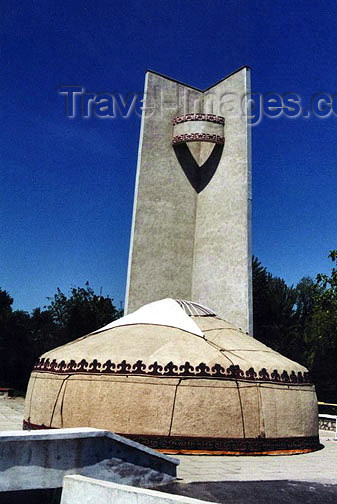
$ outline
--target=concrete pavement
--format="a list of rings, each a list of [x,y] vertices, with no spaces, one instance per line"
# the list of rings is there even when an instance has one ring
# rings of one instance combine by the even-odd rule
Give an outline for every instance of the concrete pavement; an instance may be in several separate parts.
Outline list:
[[[326,431],[320,431],[320,438],[323,448],[315,452],[299,455],[265,456],[176,456],[180,461],[178,476],[186,483],[197,481],[251,481],[284,480],[307,481],[323,483],[337,484],[337,443],[334,439],[334,432]]]
[[[24,398],[20,397],[14,398],[0,398],[0,431],[13,430],[17,430],[22,429],[23,414],[24,406]]]

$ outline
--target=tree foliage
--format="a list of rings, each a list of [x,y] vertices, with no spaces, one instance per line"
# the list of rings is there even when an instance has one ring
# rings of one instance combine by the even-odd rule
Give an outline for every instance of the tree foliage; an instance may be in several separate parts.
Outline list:
[[[303,364],[310,370],[317,389],[319,399],[328,402],[337,402],[337,378],[336,373],[337,351],[337,270],[335,266],[337,259],[337,250],[332,250],[329,256],[333,263],[331,274],[318,274],[315,280],[305,276],[295,287],[290,287],[281,279],[271,276],[256,258],[253,258],[254,336],[258,339],[291,359]]]
[[[337,250],[332,250],[329,255],[333,265],[330,275],[324,274],[318,274],[316,278],[316,290],[314,294],[314,302],[311,317],[308,321],[305,336],[307,347],[307,365],[312,370],[313,377],[317,384],[318,393],[321,399],[332,402],[336,402],[337,394],[336,361],[337,363],[337,270],[335,266],[337,257]]]
[[[104,297],[100,295],[96,295],[94,291],[87,282],[84,287],[72,287],[70,296],[68,298],[59,288],[53,297],[48,299],[50,304],[45,307],[57,329],[58,336],[61,344],[89,333],[98,328],[120,317],[122,312],[116,309],[109,297]]]
[[[75,287],[71,289],[70,295],[66,295],[59,288],[53,298],[48,298],[49,304],[42,310],[36,307],[31,314],[25,312],[12,309],[13,300],[5,290],[0,290],[0,352],[5,358],[0,361],[0,386],[8,386],[24,390],[27,384],[31,370],[35,362],[40,355],[56,347],[89,333],[122,316],[122,311],[116,309],[111,298],[95,294],[87,282],[84,287]]]
[[[253,314],[254,336],[267,345],[282,353],[287,354],[290,350],[289,346],[293,346],[293,340],[292,336],[296,330],[298,323],[298,315],[295,309],[296,297],[296,289],[287,286],[284,280],[280,278],[272,276],[261,264],[257,258],[253,257]]]

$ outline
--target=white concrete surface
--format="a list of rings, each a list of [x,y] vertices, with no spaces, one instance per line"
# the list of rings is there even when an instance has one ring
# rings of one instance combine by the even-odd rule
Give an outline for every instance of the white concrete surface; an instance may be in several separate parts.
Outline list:
[[[198,194],[195,223],[194,251],[191,299],[210,307],[221,317],[247,332],[253,334],[252,317],[251,228],[251,162],[250,141],[251,131],[247,123],[247,118],[243,116],[240,105],[244,97],[250,93],[250,69],[245,67],[219,82],[204,93],[203,112],[225,116],[225,144],[219,165],[213,177],[205,189]],[[228,99],[232,99],[231,106],[228,106]]]
[[[246,331],[252,331],[251,244],[251,169],[250,134],[246,117],[242,117],[241,102],[250,90],[250,69],[243,67],[204,92],[152,72],[147,73],[145,88],[146,99],[142,118],[129,261],[125,313],[130,313],[147,303],[167,297],[194,301],[209,307],[220,316]],[[225,116],[225,143],[217,169],[206,187],[198,194],[187,178],[171,144],[174,131],[201,127],[200,121],[183,123],[173,128],[172,121],[174,117],[189,113],[201,112]],[[193,142],[193,146],[199,143],[200,156],[208,158],[210,146],[207,142]],[[222,131],[224,127],[209,123],[206,128],[217,128]]]
[[[144,489],[100,481],[90,478],[79,476],[67,476],[64,480],[62,495],[61,504],[152,504],[200,504],[208,502],[177,495],[167,494],[156,491]]]
[[[169,481],[176,475],[176,467],[180,461],[166,456],[137,443],[104,430],[88,428],[77,428],[75,429],[63,429],[31,431],[12,431],[0,432],[0,492],[31,489],[52,488],[58,488],[62,486],[63,476],[70,474],[80,474],[95,477],[105,480],[141,486],[149,486]]]

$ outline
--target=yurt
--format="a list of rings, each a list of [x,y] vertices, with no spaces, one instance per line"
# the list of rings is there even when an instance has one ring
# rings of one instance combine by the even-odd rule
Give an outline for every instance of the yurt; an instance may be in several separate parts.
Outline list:
[[[317,400],[307,369],[274,351],[199,304],[182,300],[164,299],[146,305],[90,334],[46,353],[37,362],[31,375],[26,398],[24,429],[38,429],[86,426],[107,429],[166,453],[215,454],[259,454],[300,453],[316,450],[319,446]]]

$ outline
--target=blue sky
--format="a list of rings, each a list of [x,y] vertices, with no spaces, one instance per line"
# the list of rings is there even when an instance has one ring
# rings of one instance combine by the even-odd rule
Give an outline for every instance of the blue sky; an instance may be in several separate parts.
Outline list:
[[[58,286],[66,292],[72,286],[84,285],[87,279],[96,290],[111,295],[118,306],[124,298],[140,121],[134,113],[128,119],[66,118],[65,99],[56,92],[60,85],[80,85],[93,93],[140,92],[143,88],[145,70],[149,68],[196,87],[206,88],[243,65],[252,66],[252,90],[261,94],[296,92],[307,106],[316,92],[337,93],[336,30],[337,4],[331,1],[208,1],[84,1],[57,2],[49,1],[6,2],[2,7],[1,23],[2,113],[0,192],[0,287],[6,289],[15,299],[15,308],[28,310],[45,305]],[[289,284],[296,283],[301,277],[329,270],[328,251],[337,247],[337,176],[337,117],[311,118],[265,118],[253,130],[253,252],[273,274],[283,277]]]

